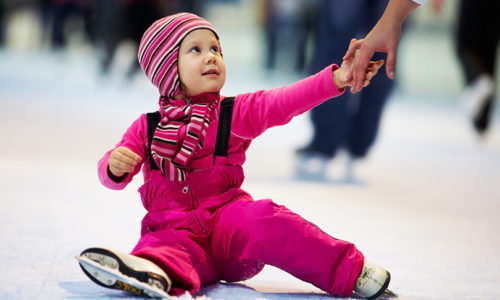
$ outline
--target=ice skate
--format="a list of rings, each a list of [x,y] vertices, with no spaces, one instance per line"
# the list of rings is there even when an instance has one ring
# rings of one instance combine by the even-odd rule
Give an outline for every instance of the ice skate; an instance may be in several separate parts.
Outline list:
[[[389,284],[390,280],[390,273],[381,267],[375,264],[365,261],[361,272],[357,279],[354,289],[354,291],[360,293],[364,296],[369,299],[374,299],[382,295],[387,288]]]
[[[297,150],[297,162],[295,170],[295,176],[298,180],[309,181],[316,181],[320,182],[326,180],[326,173],[329,159],[326,155],[310,151],[305,148]]]
[[[477,133],[481,134],[485,133],[489,126],[492,110],[495,86],[493,80],[489,75],[483,74],[471,83],[464,91],[461,96],[461,97],[466,109],[470,116],[473,126]]]
[[[102,248],[90,248],[83,251],[80,256],[76,257],[84,273],[94,282],[104,287],[126,291],[139,296],[144,296],[158,298],[169,298],[168,293],[171,287],[171,281],[164,271],[151,261],[136,256]]]
[[[359,159],[355,157],[348,153],[346,159],[344,176],[341,182],[352,185],[363,185],[366,183],[362,180],[360,180],[356,174],[355,169]]]

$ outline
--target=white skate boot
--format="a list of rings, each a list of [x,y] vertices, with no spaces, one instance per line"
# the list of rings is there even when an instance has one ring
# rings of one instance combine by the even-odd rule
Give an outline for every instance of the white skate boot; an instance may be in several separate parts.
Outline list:
[[[84,273],[94,282],[104,287],[126,291],[141,296],[170,298],[168,294],[171,287],[171,281],[164,271],[151,261],[132,255],[112,250],[101,248],[90,248],[83,251],[80,256],[76,257]]]
[[[382,295],[387,288],[389,284],[390,280],[390,273],[381,267],[368,261],[364,261],[363,267],[361,272],[357,279],[354,290],[369,299],[374,299]]]

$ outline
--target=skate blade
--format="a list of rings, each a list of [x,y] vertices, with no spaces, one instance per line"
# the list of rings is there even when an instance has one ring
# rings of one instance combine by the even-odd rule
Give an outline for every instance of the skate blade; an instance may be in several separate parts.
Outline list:
[[[117,270],[100,264],[84,256],[75,256],[81,266],[89,275],[93,277],[94,281],[97,280],[100,285],[110,288],[122,290],[133,293],[137,295],[145,295],[154,298],[161,298],[174,299],[162,290],[149,285],[134,278],[126,276],[121,273]]]
[[[389,289],[386,289],[382,295],[380,296],[383,297],[385,299],[396,298],[400,297],[395,293]]]

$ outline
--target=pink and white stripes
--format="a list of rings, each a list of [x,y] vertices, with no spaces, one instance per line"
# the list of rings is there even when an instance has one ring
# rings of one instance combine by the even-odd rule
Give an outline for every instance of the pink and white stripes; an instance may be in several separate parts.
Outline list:
[[[184,37],[192,31],[198,29],[208,29],[213,31],[218,38],[218,35],[214,26],[204,19],[196,15],[189,13],[181,13],[169,16],[158,20],[151,25],[146,31],[143,36],[139,46],[138,59],[141,66],[146,75],[159,90],[161,95],[172,98],[181,93],[177,64],[178,53],[180,45]]]
[[[219,94],[202,94],[192,98],[193,102],[192,104],[179,105],[167,98],[163,99],[160,104],[161,106],[162,118],[155,131],[151,145],[151,154],[163,176],[172,181],[184,181],[186,178],[186,171],[188,163],[197,150],[202,148],[208,127],[213,113],[218,104],[219,98]],[[179,131],[182,126],[186,126],[186,136],[181,140],[179,140]]]

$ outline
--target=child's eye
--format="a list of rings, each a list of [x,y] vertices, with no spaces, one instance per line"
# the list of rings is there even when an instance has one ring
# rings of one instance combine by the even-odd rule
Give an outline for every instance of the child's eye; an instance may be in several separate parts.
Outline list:
[[[199,47],[197,46],[193,46],[195,47],[191,48],[190,52],[197,53],[201,52]]]
[[[212,46],[211,49],[212,52],[217,53],[219,52],[219,48],[216,46]]]

